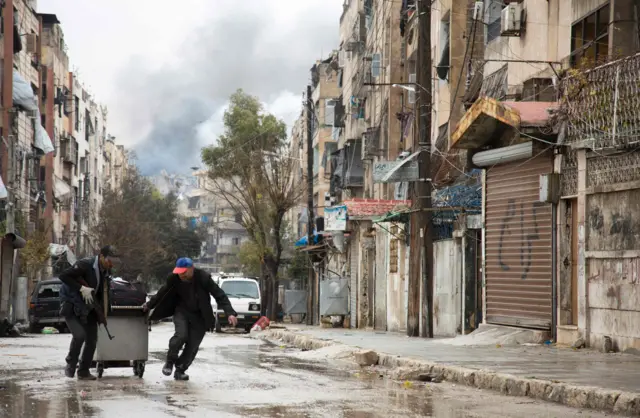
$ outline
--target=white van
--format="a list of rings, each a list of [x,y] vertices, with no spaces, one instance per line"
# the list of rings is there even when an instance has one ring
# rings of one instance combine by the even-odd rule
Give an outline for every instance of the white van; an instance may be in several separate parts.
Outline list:
[[[226,294],[238,316],[238,327],[243,328],[248,332],[261,316],[261,308],[260,304],[261,298],[260,287],[258,281],[252,278],[233,277],[219,278],[218,284]],[[228,321],[226,315],[223,310],[218,310],[216,300],[211,298],[212,307],[216,315],[216,332],[221,332],[221,328],[228,326]]]

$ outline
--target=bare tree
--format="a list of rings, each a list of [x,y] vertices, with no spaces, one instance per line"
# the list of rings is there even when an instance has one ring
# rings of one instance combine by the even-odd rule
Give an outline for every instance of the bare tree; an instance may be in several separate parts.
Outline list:
[[[209,167],[210,191],[223,200],[237,213],[242,214],[242,223],[254,243],[260,259],[263,275],[266,280],[264,302],[267,309],[267,316],[275,320],[277,305],[278,271],[282,261],[285,214],[298,203],[304,193],[303,185],[296,180],[294,159],[289,155],[286,139],[286,125],[270,114],[264,112],[258,99],[239,90],[231,96],[229,109],[224,114],[224,134],[219,137],[217,144],[204,149],[202,154],[203,162]]]

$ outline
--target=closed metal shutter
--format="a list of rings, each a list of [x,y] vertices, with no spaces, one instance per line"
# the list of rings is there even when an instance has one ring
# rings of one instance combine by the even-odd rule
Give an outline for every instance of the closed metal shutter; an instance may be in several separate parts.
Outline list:
[[[520,326],[525,328],[550,329],[552,325],[552,205],[539,202],[539,175],[552,172],[552,154],[546,153],[534,158],[491,167],[487,170],[486,181],[485,226],[486,244],[486,314],[488,323]]]
[[[350,303],[349,301],[350,309],[350,328],[357,328],[357,303],[358,285],[357,281],[359,261],[359,253],[360,249],[358,233],[356,232],[351,234],[352,239],[350,249]]]

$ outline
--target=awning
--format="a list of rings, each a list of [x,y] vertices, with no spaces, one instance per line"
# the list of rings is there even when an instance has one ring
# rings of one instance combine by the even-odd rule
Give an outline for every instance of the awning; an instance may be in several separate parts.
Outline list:
[[[377,217],[379,217],[391,211],[397,210],[400,208],[409,208],[412,202],[408,200],[390,200],[368,199],[351,199],[343,202],[343,204],[347,206],[347,215],[349,220],[372,220]]]
[[[391,170],[382,178],[381,182],[385,182],[388,181],[395,172],[422,152],[422,150],[418,150],[404,159],[396,166]]]
[[[407,212],[392,211],[385,214],[379,218],[372,221],[375,223],[392,222],[405,223],[409,221],[410,214]]]
[[[548,111],[558,104],[551,102],[503,102],[487,97],[480,97],[463,116],[451,136],[451,148],[466,149],[477,149],[488,145],[493,139],[498,138],[508,129],[514,129],[518,130],[524,127],[540,127],[547,124],[550,116]]]

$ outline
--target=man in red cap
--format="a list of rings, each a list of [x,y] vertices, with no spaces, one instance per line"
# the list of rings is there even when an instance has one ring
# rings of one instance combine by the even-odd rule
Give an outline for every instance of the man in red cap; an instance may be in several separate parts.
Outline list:
[[[215,319],[210,300],[210,295],[214,297],[218,305],[227,314],[229,323],[233,326],[237,325],[237,315],[224,291],[213,281],[209,273],[203,270],[194,268],[191,258],[179,258],[176,263],[173,273],[169,275],[164,286],[157,293],[144,307],[145,311],[153,310],[150,316],[150,320],[159,320],[173,316],[173,320],[175,327],[175,335],[170,339],[167,359],[162,371],[164,375],[170,376],[175,365],[174,379],[179,380],[188,380],[187,370],[195,358],[201,343],[207,330],[212,330],[215,325]]]

